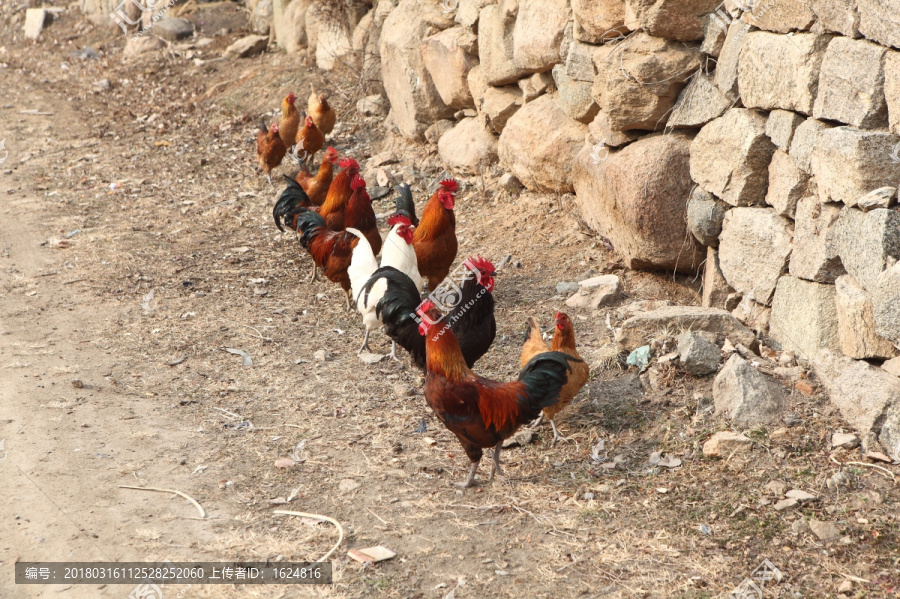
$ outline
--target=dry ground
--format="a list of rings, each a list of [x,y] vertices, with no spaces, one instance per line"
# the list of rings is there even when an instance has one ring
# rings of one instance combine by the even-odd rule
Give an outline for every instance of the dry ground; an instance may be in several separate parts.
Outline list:
[[[722,460],[704,459],[699,447],[712,433],[730,426],[711,412],[711,381],[671,372],[664,392],[645,392],[610,344],[622,309],[573,315],[582,352],[593,366],[592,382],[559,422],[570,443],[551,447],[549,428],[540,429],[533,443],[505,452],[508,476],[463,492],[450,486],[465,476],[467,461],[459,445],[433,417],[422,398],[422,378],[404,362],[362,365],[355,356],[362,332],[359,318],[343,308],[340,289],[328,282],[306,283],[308,264],[293,235],[278,233],[269,215],[277,193],[254,170],[254,122],[290,89],[305,98],[310,80],[331,91],[343,119],[331,143],[360,160],[390,148],[402,155],[394,174],[412,183],[421,206],[425,187],[442,172],[432,150],[386,135],[380,119],[359,117],[352,108],[363,90],[351,70],[323,77],[297,57],[271,53],[249,60],[213,60],[240,32],[227,33],[201,49],[186,44],[127,63],[120,54],[123,40],[103,41],[103,35],[67,12],[34,43],[14,39],[18,28],[0,33],[0,136],[10,154],[0,168],[0,466],[4,500],[0,506],[0,596],[126,597],[129,587],[14,587],[11,567],[16,560],[317,559],[335,543],[333,527],[272,514],[278,508],[325,514],[342,522],[348,537],[334,556],[335,585],[321,588],[212,587],[177,589],[189,597],[724,597],[767,557],[785,574],[780,585],[765,588],[765,596],[835,597],[840,584],[852,580],[851,597],[896,597],[899,583],[896,468],[845,467],[849,485],[829,491],[824,482],[856,454],[829,451],[829,434],[843,425],[823,396],[791,395],[792,425],[746,431],[756,442],[752,452]],[[536,314],[546,326],[565,298],[555,294],[555,283],[607,271],[622,276],[629,299],[696,303],[697,281],[628,271],[579,221],[572,198],[529,194],[513,197],[497,190],[497,171],[466,180],[457,202],[461,254],[513,259],[496,280],[498,339],[477,369],[493,378],[514,378],[525,316]],[[773,479],[815,493],[821,500],[784,512],[775,512],[763,487]],[[238,11],[221,8],[191,17],[209,35],[244,19]],[[843,538],[827,544],[791,525],[808,518],[837,522]],[[395,559],[366,567],[345,557],[347,549],[383,545],[398,553]],[[122,484],[178,489],[199,500],[211,517],[196,521],[193,506],[176,497],[119,489]],[[647,462],[652,451],[672,453],[684,462],[672,471]],[[252,367],[224,348],[238,348],[252,356]],[[277,468],[276,459],[297,457],[292,468]],[[388,198],[375,204],[379,214],[391,209]],[[389,346],[379,334],[373,347],[386,352]],[[4,23],[16,7],[3,4]]]

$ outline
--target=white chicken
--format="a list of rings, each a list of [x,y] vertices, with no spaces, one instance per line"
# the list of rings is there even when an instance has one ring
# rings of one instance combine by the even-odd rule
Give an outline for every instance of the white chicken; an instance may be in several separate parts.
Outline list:
[[[359,230],[348,227],[347,231],[359,238],[359,242],[352,252],[351,263],[347,270],[351,283],[351,292],[366,328],[364,339],[358,353],[369,351],[368,340],[371,332],[382,325],[377,306],[387,290],[387,280],[380,279],[370,286],[366,285],[380,268],[371,246]],[[408,217],[400,213],[390,216],[387,223],[392,227],[382,247],[380,269],[390,267],[396,269],[410,278],[419,291],[424,281],[419,273],[416,256],[413,245],[413,227]],[[396,359],[396,344],[392,342],[391,358]]]

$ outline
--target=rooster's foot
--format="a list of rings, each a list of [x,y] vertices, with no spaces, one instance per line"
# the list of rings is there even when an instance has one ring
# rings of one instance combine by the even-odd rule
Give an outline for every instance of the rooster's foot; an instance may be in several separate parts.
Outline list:
[[[501,468],[500,454],[503,442],[502,439],[494,448],[492,463],[492,468],[489,477],[488,482],[492,482],[494,477],[495,473],[503,476],[504,474]]]
[[[543,412],[542,411],[541,413],[538,418],[537,418],[530,424],[528,428],[533,429],[531,430],[535,429],[542,423],[544,416]]]
[[[478,467],[478,463],[472,463],[469,474],[466,481],[463,483],[453,483],[454,486],[465,489],[473,486],[476,473]]]
[[[569,442],[569,439],[566,438],[559,434],[558,430],[555,424],[554,420],[551,419],[550,421],[554,433],[554,437],[551,443],[551,447],[556,445],[557,441]]]

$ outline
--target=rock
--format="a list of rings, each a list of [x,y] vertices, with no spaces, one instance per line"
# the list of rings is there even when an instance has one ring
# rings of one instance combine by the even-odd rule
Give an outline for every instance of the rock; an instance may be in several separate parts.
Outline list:
[[[887,408],[878,438],[879,442],[886,450],[891,460],[896,461],[900,460],[900,402],[895,402]]]
[[[728,28],[717,14],[714,13],[707,16],[704,25],[704,34],[700,49],[703,54],[718,58],[723,47],[725,40]]]
[[[807,492],[800,489],[792,489],[786,493],[786,497],[796,499],[802,503],[814,501],[818,500],[817,496]]]
[[[887,360],[880,367],[887,372],[895,376],[900,377],[900,356]]]
[[[153,26],[153,34],[158,37],[171,42],[187,38],[193,36],[193,25],[187,19],[179,18],[165,17],[158,20]]]
[[[767,493],[776,497],[781,497],[784,493],[787,487],[787,486],[784,482],[776,480],[772,480],[762,487]]]
[[[858,0],[858,7],[860,15],[860,22],[859,31],[865,37],[886,46],[892,46],[900,49],[900,3],[896,0]]]
[[[865,40],[854,40],[839,36],[830,41],[821,66],[818,91],[812,115],[817,119],[837,121],[865,129],[886,128],[888,124],[888,110],[883,90],[885,78],[884,65],[887,48]],[[858,90],[867,90],[863,94]]]
[[[467,76],[472,67],[478,64],[478,58],[472,52],[477,43],[476,35],[464,27],[455,27],[424,38],[422,45],[422,54],[425,65],[444,104],[456,108],[475,107],[474,101],[468,86]]]
[[[792,158],[785,151],[777,150],[774,154],[769,167],[769,185],[765,200],[768,205],[772,206],[777,214],[794,219],[797,201],[808,193],[809,175],[798,168]]]
[[[809,0],[778,0],[766,2],[758,1],[753,3],[751,12],[745,14],[743,19],[747,22],[760,29],[778,33],[786,33],[797,30],[799,31],[808,30],[815,21],[815,16],[809,4]]]
[[[132,58],[148,52],[164,48],[166,44],[161,40],[151,35],[144,35],[139,37],[129,36],[126,41],[123,52],[123,56],[127,58]]]
[[[454,121],[447,119],[441,119],[429,126],[425,131],[425,138],[428,143],[437,144],[443,135],[453,128],[455,124]]]
[[[653,36],[681,41],[697,41],[703,39],[704,26],[707,15],[715,10],[722,1],[710,0],[626,0],[625,5],[625,23],[632,29],[641,29]],[[607,0],[602,4],[610,4]]]
[[[858,359],[881,358],[890,358],[900,353],[890,342],[877,334],[873,305],[869,295],[851,275],[843,275],[836,279],[836,301],[839,329],[840,350],[847,356]]]
[[[473,172],[478,172],[482,168],[497,161],[497,138],[488,131],[485,117],[464,118],[454,127],[442,135],[438,144],[438,151],[444,164],[447,168]]]
[[[498,185],[502,188],[510,192],[518,192],[524,187],[515,176],[510,173],[504,173],[498,181]],[[570,290],[570,292],[577,290],[577,283],[574,282],[575,288]]]
[[[27,39],[37,39],[41,34],[45,24],[48,20],[49,14],[47,10],[40,8],[26,8],[24,27],[23,25],[24,37]]]
[[[735,292],[726,281],[721,271],[718,258],[718,251],[712,247],[707,247],[707,258],[705,262],[703,282],[702,306],[708,308],[715,308],[728,309],[728,297]]]
[[[840,529],[833,523],[820,521],[815,519],[811,519],[808,524],[810,529],[821,541],[826,542],[837,540],[841,535]]]
[[[824,202],[842,202],[848,206],[854,206],[858,200],[872,190],[887,186],[896,186],[900,178],[900,163],[884,158],[890,156],[893,147],[900,143],[900,137],[885,132],[860,130],[850,127],[837,127],[820,132],[811,159],[812,172],[817,182],[820,198]]]
[[[509,448],[518,446],[523,447],[533,442],[534,438],[534,434],[529,428],[523,428],[517,432],[514,436],[504,441],[502,448]]]
[[[583,82],[592,83],[594,79],[594,65],[593,56],[594,48],[586,44],[577,41],[573,41],[569,47],[565,63],[566,73],[571,79]]]
[[[860,445],[860,440],[857,435],[850,433],[836,432],[832,435],[831,442],[832,448],[854,449]]]
[[[327,361],[328,357],[328,352],[325,350],[317,350],[313,355],[314,359],[318,361]]]
[[[634,131],[614,131],[610,128],[608,116],[600,109],[589,126],[589,130],[591,143],[596,144],[601,143],[605,146],[614,148],[624,146],[641,137],[642,132]]]
[[[840,206],[833,204],[821,204],[815,196],[808,196],[798,202],[795,215],[793,251],[791,255],[789,271],[792,276],[821,283],[830,283],[846,272],[838,254],[837,231],[836,223],[840,212]]]
[[[627,32],[628,28],[624,26],[625,20],[625,2],[621,0],[571,0],[574,19],[574,36],[576,40],[596,44],[608,39],[617,37]]]
[[[499,140],[499,155],[501,164],[514,175],[530,190],[564,192],[572,192],[572,163],[577,152],[582,148],[587,130],[586,126],[569,118],[549,95],[544,95],[522,107],[508,120]],[[535,123],[541,123],[541,127],[535,127]]]
[[[356,107],[358,112],[366,116],[380,116],[384,114],[386,110],[384,99],[382,96],[376,94],[374,95],[367,96],[358,100]]]
[[[501,10],[502,5],[490,5],[483,8],[480,13],[478,30],[479,42],[479,57],[483,75],[488,84],[496,86],[509,84],[515,82],[524,75],[528,74],[528,70],[520,69],[513,60],[513,34],[516,21],[515,16],[507,14]]]
[[[361,487],[361,483],[355,480],[351,479],[344,479],[339,482],[338,489],[343,493],[349,493]]]
[[[712,247],[718,247],[723,219],[730,206],[719,200],[698,186],[693,189],[689,198],[687,206],[687,227],[697,241],[704,245]]]
[[[309,44],[306,31],[306,13],[313,0],[294,0],[284,9],[283,18],[283,23],[280,29],[283,35],[277,40],[279,45],[284,48],[287,53],[294,54],[299,52]],[[254,28],[254,32],[260,34],[268,34],[268,26],[263,31],[261,27]],[[271,0],[260,0],[258,7],[266,1],[271,6]]]
[[[802,33],[789,36],[760,31],[748,33],[740,59],[738,71],[738,84],[741,99],[747,108],[757,108],[766,110],[779,109],[791,110],[807,114],[812,113],[819,81],[819,69],[825,55],[830,37]]]
[[[694,140],[691,149],[690,169],[692,178],[703,188],[733,206],[744,206],[763,203],[768,185],[768,167],[775,149],[765,132],[766,119],[752,110],[733,108],[703,127]]]
[[[739,304],[732,311],[732,315],[749,328],[754,331],[764,335],[768,333],[771,314],[771,309],[764,305],[756,302],[747,297],[743,297]]]
[[[750,25],[736,21],[728,26],[727,33],[718,58],[715,74],[715,83],[722,93],[731,101],[736,101],[739,97],[738,89],[739,66],[741,53],[746,41]]]
[[[569,117],[577,121],[587,124],[591,123],[599,112],[599,108],[591,95],[591,84],[574,80],[568,77],[565,66],[560,64],[554,67],[552,73],[558,92],[556,101]]]
[[[559,282],[556,286],[556,293],[559,295],[568,295],[577,292],[579,289],[579,284],[576,282]]]
[[[473,27],[478,23],[480,11],[486,6],[492,3],[494,0],[459,0],[455,16],[455,22],[464,27]]]
[[[706,457],[727,457],[735,453],[744,453],[750,450],[752,446],[752,440],[742,434],[729,431],[721,431],[716,433],[708,440],[704,443],[702,451]]]
[[[721,350],[717,345],[690,331],[686,331],[677,337],[680,361],[682,368],[687,372],[696,376],[703,376],[716,371],[721,359]]]
[[[900,303],[900,263],[896,263],[878,276],[872,297],[876,327],[876,333],[892,342],[896,347],[900,348],[900,311],[898,307]],[[894,211],[894,215],[900,216],[898,212]],[[894,230],[895,235],[900,231]]]
[[[824,350],[815,357],[813,364],[817,376],[828,393],[831,403],[837,407],[846,421],[861,434],[865,435],[884,417],[886,408],[900,398],[900,379],[864,361],[859,361]]]
[[[346,16],[340,13],[336,14],[327,8],[326,2],[314,2],[306,14],[306,25],[310,49],[315,51],[316,66],[320,69],[327,71],[333,70],[337,65],[341,64],[341,60],[352,52],[352,36]]]
[[[488,87],[484,94],[484,99],[482,105],[482,111],[489,117],[492,128],[498,133],[502,133],[508,121],[519,109],[523,103],[521,91],[518,87],[510,86],[505,87]]]
[[[383,354],[379,354],[366,351],[358,354],[358,359],[363,363],[369,365],[373,365],[378,363],[382,361],[386,356]]]
[[[250,28],[253,33],[261,35],[268,35],[273,22],[274,13],[273,0],[259,0],[252,9],[250,20]],[[305,9],[302,14],[303,18],[302,28],[304,40],[305,40]],[[284,45],[282,40],[278,40],[280,45]],[[285,14],[284,20],[289,21]],[[308,3],[305,7],[308,8]]]
[[[380,38],[380,53],[384,86],[391,108],[392,119],[402,134],[408,138],[421,139],[426,128],[434,121],[452,116],[454,110],[443,102],[425,66],[419,43],[432,26],[426,21],[422,5],[426,0],[401,0],[384,22]]]
[[[351,47],[354,53],[363,54],[373,33],[375,14],[376,10],[373,8],[366,13],[352,31],[351,40]]]
[[[513,38],[513,59],[516,66],[527,72],[532,72],[549,70],[560,61],[560,49],[565,29],[570,17],[568,0],[518,0],[519,8],[515,24]]]
[[[740,427],[750,427],[758,424],[774,422],[782,410],[785,392],[776,380],[759,372],[752,364],[735,353],[725,364],[721,371],[716,377],[713,384],[713,397],[716,415],[727,412],[732,421]]]
[[[839,345],[838,325],[835,301],[835,286],[804,281],[790,276],[785,276],[779,279],[772,303],[769,336],[781,346],[775,348],[793,351],[800,355],[811,358],[817,355],[821,349],[837,349]]]
[[[831,128],[832,126],[814,119],[810,118],[799,125],[796,130],[790,145],[789,154],[794,160],[798,167],[805,172],[811,173],[811,159],[814,149],[816,148],[819,134],[823,131]]]
[[[378,0],[372,12],[372,21],[365,39],[365,45],[362,51],[362,76],[368,78],[373,85],[383,85],[383,81],[380,48],[381,50],[381,37],[384,23],[394,8],[394,0]],[[357,40],[358,44],[363,40]]]
[[[857,9],[857,0],[811,0],[811,7],[818,19],[818,23],[824,31],[839,33],[852,38],[859,37],[859,26],[860,18]]]
[[[850,274],[870,293],[874,293],[881,273],[900,257],[900,212],[883,209],[875,209],[866,213],[854,208],[844,207],[841,211],[836,224],[836,240],[838,254],[846,271]]]
[[[647,136],[616,152],[598,155],[590,145],[585,145],[578,155],[573,171],[577,202],[588,225],[610,240],[630,269],[676,269],[683,272],[696,272],[703,258],[704,252],[687,233],[685,222],[687,200],[692,184],[688,171],[690,138],[680,132],[667,135],[658,134]]]
[[[639,32],[614,47],[616,51],[608,50],[596,56],[595,60],[599,73],[594,85],[593,94],[600,108],[607,114],[611,129],[622,131],[633,129],[654,130],[663,128],[679,93],[693,73],[698,70],[700,65],[698,48],[652,36]]]
[[[480,64],[472,67],[467,76],[467,84],[477,110],[482,112],[482,106],[485,94],[489,86],[483,74]]]
[[[668,306],[645,312],[636,314],[623,323],[617,335],[617,342],[625,351],[632,351],[645,343],[647,338],[654,338],[660,330],[690,330],[696,332],[706,332],[730,338],[737,342],[750,346],[754,345],[756,340],[755,335],[728,312],[719,309],[694,306]]]
[[[900,135],[900,54],[891,51],[886,58],[885,65],[885,83],[884,90],[888,110],[889,130],[896,135]],[[896,149],[892,154],[892,159],[896,159],[900,162],[900,149]]]
[[[871,191],[867,194],[858,200],[856,206],[866,212],[873,209],[880,208],[889,208],[894,205],[897,195],[897,188],[888,186]]]
[[[268,36],[250,35],[239,39],[227,47],[225,51],[226,55],[235,56],[241,58],[248,58],[256,55],[264,51],[268,45]]]
[[[764,304],[769,304],[779,278],[786,269],[792,248],[791,222],[768,208],[734,208],[725,214],[719,246],[719,261],[724,277],[731,287],[754,300]],[[754,260],[748,261],[748,256],[755,256]]]
[[[782,511],[793,508],[799,505],[799,501],[793,498],[786,498],[775,503],[773,507],[776,511]]]
[[[274,465],[277,468],[293,468],[297,463],[292,458],[286,457],[288,458],[279,458],[275,460]]]
[[[784,152],[788,152],[796,129],[805,120],[802,116],[794,112],[785,110],[773,110],[769,115],[766,124],[766,133],[776,147]]]
[[[853,589],[853,582],[850,580],[844,580],[838,585],[837,589],[838,593],[851,593]]]
[[[699,70],[691,79],[687,86],[680,92],[667,123],[667,127],[677,128],[682,127],[700,127],[723,114],[732,104],[714,84],[710,76]]]
[[[519,80],[518,85],[522,93],[522,98],[525,103],[529,102],[546,93],[554,90],[554,77],[548,72],[534,73],[531,77]],[[554,68],[564,68],[562,65],[558,65]]]
[[[578,292],[567,299],[566,304],[570,308],[589,309],[596,309],[616,303],[621,299],[621,285],[618,275],[602,275],[578,282]]]

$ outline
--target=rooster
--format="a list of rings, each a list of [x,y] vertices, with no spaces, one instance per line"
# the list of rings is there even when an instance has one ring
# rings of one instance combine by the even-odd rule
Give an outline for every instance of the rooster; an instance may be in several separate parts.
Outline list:
[[[359,171],[359,165],[354,159],[346,158],[339,162],[339,166],[342,170],[335,175],[326,195],[324,202],[315,210],[323,217],[326,227],[333,231],[342,231],[345,227],[345,214],[348,202],[354,192],[350,184]],[[299,232],[298,224],[300,215],[308,210],[314,208],[308,195],[296,181],[286,176],[288,187],[284,190],[273,208],[273,218],[280,231],[284,231],[283,225]],[[310,282],[316,279],[317,270],[314,265]]]
[[[455,230],[455,216],[453,210],[455,202],[454,194],[459,186],[454,179],[440,181],[440,187],[427,202],[422,214],[421,221],[417,224],[414,236],[414,247],[416,252],[420,274],[427,280],[429,290],[434,291],[446,277],[457,254],[458,246]],[[401,197],[397,207],[406,212],[413,223],[418,223],[415,214],[415,206],[408,184],[396,187]]]
[[[257,134],[257,158],[259,169],[265,173],[270,184],[272,184],[271,175],[271,170],[280,165],[285,155],[287,150],[279,135],[279,126],[274,123],[267,129],[264,120],[260,119],[259,128]]]
[[[338,153],[333,147],[329,147],[326,151],[317,173],[314,175],[306,168],[305,163],[301,163],[301,169],[294,178],[307,194],[312,205],[319,206],[324,202],[325,197],[333,179],[333,169],[334,165],[338,160]]]
[[[312,117],[306,116],[304,123],[304,127],[299,130],[296,135],[296,143],[294,149],[295,156],[299,156],[300,152],[304,152],[302,161],[311,161],[315,155],[324,145],[324,136],[314,123]]]
[[[417,307],[421,280],[418,273],[415,251],[412,247],[412,227],[409,219],[400,214],[395,214],[388,218],[388,223],[392,228],[384,242],[380,267],[375,257],[375,252],[363,234],[355,229],[348,227],[347,230],[361,239],[353,252],[348,272],[351,282],[351,291],[366,328],[363,343],[358,353],[369,351],[368,340],[372,331],[379,327],[382,323],[378,306],[387,290],[388,278],[378,278],[371,286],[366,285],[379,269],[389,268],[406,276],[412,291],[410,295],[415,297]],[[396,343],[392,340],[391,358],[396,359]]]
[[[574,329],[572,322],[565,313],[557,312],[555,318],[556,330],[550,347],[543,341],[538,323],[533,317],[528,319],[526,337],[520,360],[521,367],[525,366],[529,361],[537,355],[551,351],[559,351],[580,360],[573,364],[572,371],[560,393],[559,401],[555,404],[544,409],[532,428],[540,424],[544,416],[549,419],[554,433],[554,437],[551,445],[555,445],[559,440],[568,441],[559,433],[555,423],[555,418],[558,413],[570,404],[589,378],[590,367],[583,361],[576,348]]]
[[[425,338],[427,355],[425,391],[426,401],[445,426],[456,435],[471,462],[471,467],[463,488],[472,486],[484,448],[493,447],[493,463],[488,482],[492,482],[495,473],[502,475],[500,464],[500,454],[503,441],[513,435],[518,428],[534,419],[542,409],[556,403],[568,375],[577,359],[560,352],[546,352],[537,355],[521,370],[517,381],[505,383],[484,378],[474,373],[466,364],[457,339],[450,326],[429,301],[419,310],[425,317],[419,330]]]
[[[351,181],[351,188],[353,192],[345,210],[344,217],[345,227],[351,227],[360,231],[368,241],[374,254],[377,255],[382,249],[383,241],[377,227],[377,221],[369,194],[367,192],[365,180],[356,172]],[[359,200],[353,201],[358,194]]]
[[[328,103],[326,94],[317,94],[314,85],[311,87],[311,94],[308,101],[308,113],[312,118],[318,128],[325,135],[330,134],[334,128],[336,121],[336,113]]]
[[[287,148],[294,146],[299,127],[300,115],[295,105],[296,99],[294,93],[290,93],[282,100],[282,116],[279,122],[279,130],[282,141]]]
[[[407,351],[413,364],[424,370],[426,366],[426,353],[425,340],[419,333],[420,319],[417,314],[422,304],[419,288],[409,276],[394,268],[388,267],[377,270],[363,287],[359,296],[372,305],[371,296],[380,296],[375,306],[375,316],[381,322],[388,337]],[[459,302],[447,317],[451,328],[456,335],[467,366],[472,367],[488,350],[496,335],[496,324],[494,316],[494,302],[491,292],[494,286],[495,269],[490,262],[479,257],[472,257],[464,263],[469,272],[462,285]],[[395,350],[392,346],[392,357],[396,358]]]

